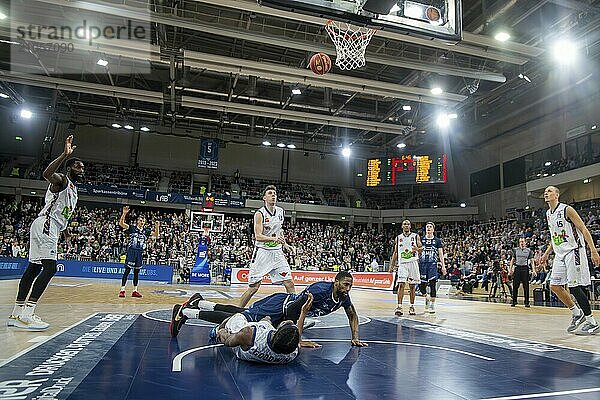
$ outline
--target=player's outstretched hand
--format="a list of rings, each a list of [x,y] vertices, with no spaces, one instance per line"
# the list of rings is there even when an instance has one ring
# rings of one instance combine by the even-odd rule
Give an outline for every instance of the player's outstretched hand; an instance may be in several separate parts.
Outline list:
[[[368,343],[364,342],[359,341],[361,340],[356,339],[352,339],[351,344],[352,342],[352,346],[363,347],[368,347]]]
[[[599,256],[598,252],[594,252],[596,253],[591,255],[592,261],[594,265],[599,266],[600,264],[600,254]]]
[[[66,139],[65,141],[64,154],[67,156],[71,155],[76,148],[78,146],[74,146],[72,145],[74,137],[73,135],[69,135]]]
[[[545,265],[547,261],[547,257],[544,253],[540,258],[540,265]]]
[[[126,215],[129,211],[129,206],[124,206],[123,209],[123,214],[125,214]]]
[[[315,342],[310,341],[306,340],[301,340],[299,343],[299,347],[304,348],[318,348],[322,347],[321,345]]]
[[[312,304],[314,298],[312,293],[311,293],[307,291],[306,293],[307,297],[307,300],[302,307],[302,312],[306,313],[305,314],[309,311]]]

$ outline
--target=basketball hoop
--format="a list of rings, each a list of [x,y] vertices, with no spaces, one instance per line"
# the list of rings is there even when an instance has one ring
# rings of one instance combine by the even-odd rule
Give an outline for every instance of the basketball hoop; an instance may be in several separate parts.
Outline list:
[[[337,55],[335,63],[341,70],[351,70],[363,67],[365,64],[365,51],[373,36],[377,30],[363,27],[354,27],[347,23],[334,21],[330,19],[327,20],[325,28],[336,48]]]

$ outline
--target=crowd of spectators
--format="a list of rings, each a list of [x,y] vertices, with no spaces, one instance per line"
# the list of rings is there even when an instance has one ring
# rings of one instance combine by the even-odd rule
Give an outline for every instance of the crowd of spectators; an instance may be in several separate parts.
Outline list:
[[[485,286],[496,279],[499,273],[509,265],[512,249],[516,247],[518,238],[523,236],[535,253],[535,270],[531,280],[542,281],[547,270],[538,260],[548,244],[549,237],[543,216],[544,210],[539,210],[532,219],[523,221],[511,220],[438,224],[437,235],[443,239],[448,278],[460,285],[468,282]],[[312,220],[298,220],[293,224],[286,221],[285,230],[288,242],[296,247],[296,253],[288,258],[293,269],[314,270],[341,270],[366,271],[374,269],[387,270],[387,262],[391,257],[394,237],[400,232],[400,223],[387,225],[381,230],[375,225],[338,223]],[[118,225],[121,208],[91,203],[78,205],[67,229],[67,239],[62,238],[59,247],[59,256],[68,259],[104,261],[120,261],[126,250],[128,236]],[[198,234],[190,231],[189,219],[183,211],[162,209],[136,208],[129,214],[129,223],[134,223],[138,213],[144,213],[150,227],[156,221],[160,222],[159,237],[148,241],[143,261],[150,263],[174,265],[184,277],[184,269],[193,265]],[[13,197],[0,197],[0,256],[26,257],[28,249],[29,227],[42,205],[42,199],[25,197],[18,204]],[[252,217],[226,215],[223,232],[211,234],[210,259],[218,275],[226,268],[247,266],[252,250]],[[596,235],[600,234],[600,200],[592,200],[575,205],[587,226]],[[425,227],[415,224],[412,229],[422,234]]]
[[[191,187],[192,177],[190,172],[178,171],[173,171],[170,175],[169,182],[168,191],[175,193],[183,193],[185,194],[190,193]]]
[[[552,160],[546,161],[542,167],[532,169],[527,172],[527,181],[538,179],[549,176],[553,176],[560,173],[592,164],[600,162],[600,152],[593,154],[590,152],[586,152],[582,154],[558,160]]]
[[[323,187],[322,193],[328,206],[347,207],[348,206],[342,192],[341,188],[332,186],[330,187]]]
[[[115,188],[146,189],[156,191],[161,177],[160,170],[138,167],[121,166],[85,161],[85,180],[88,184],[100,186],[107,186]]]

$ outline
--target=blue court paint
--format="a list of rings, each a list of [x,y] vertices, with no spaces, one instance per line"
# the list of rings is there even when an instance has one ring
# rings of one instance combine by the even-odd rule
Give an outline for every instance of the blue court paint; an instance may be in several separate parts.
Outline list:
[[[523,396],[538,398],[545,393],[557,399],[597,399],[600,379],[600,354],[563,348],[494,335],[487,335],[453,329],[440,330],[434,325],[406,319],[374,319],[360,327],[360,338],[371,343],[369,347],[357,348],[350,345],[349,327],[307,330],[305,336],[322,344],[320,349],[303,349],[295,362],[282,366],[271,366],[238,361],[231,350],[221,346],[207,347],[209,326],[184,326],[176,340],[170,338],[167,323],[140,317],[121,336],[106,354],[95,359],[95,366],[71,394],[68,399],[100,400],[109,397],[113,399],[309,399],[475,399]],[[173,371],[173,361],[180,354],[182,371]],[[330,316],[318,318],[326,325]],[[338,317],[345,317],[342,312],[332,318],[332,324]]]

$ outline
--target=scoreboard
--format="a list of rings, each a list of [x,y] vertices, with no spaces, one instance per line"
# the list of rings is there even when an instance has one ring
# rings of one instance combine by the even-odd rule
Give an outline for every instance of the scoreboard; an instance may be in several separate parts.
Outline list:
[[[397,157],[368,159],[366,187],[374,187],[429,183],[447,183],[447,165],[446,154],[441,155],[404,155]]]

